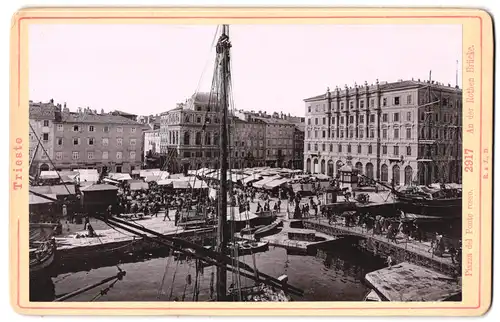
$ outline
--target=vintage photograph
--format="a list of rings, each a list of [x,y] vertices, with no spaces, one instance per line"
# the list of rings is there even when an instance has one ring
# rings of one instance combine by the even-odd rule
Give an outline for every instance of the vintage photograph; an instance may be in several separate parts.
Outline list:
[[[179,302],[269,302],[310,301],[433,302],[462,300],[462,59],[462,24],[303,24],[238,24],[210,25],[57,23],[28,25],[29,81],[29,297],[31,302],[152,301]]]

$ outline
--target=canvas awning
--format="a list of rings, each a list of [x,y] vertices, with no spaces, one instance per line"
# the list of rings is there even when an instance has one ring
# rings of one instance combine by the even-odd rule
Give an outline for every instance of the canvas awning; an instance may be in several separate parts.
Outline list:
[[[118,188],[112,185],[106,184],[91,184],[91,185],[84,187],[83,186],[80,190],[85,193],[87,192],[106,191],[114,191],[118,190]]]
[[[29,205],[44,204],[49,204],[54,203],[54,201],[30,193],[29,196]],[[56,199],[57,196],[52,194],[43,194],[43,195],[48,197],[49,198]]]
[[[203,181],[199,180],[197,180],[189,182],[191,187],[194,189],[208,189],[208,185]]]
[[[159,186],[170,185],[174,182],[173,181],[172,179],[164,179],[157,182],[157,183]]]
[[[180,180],[173,180],[173,188],[176,189],[189,189],[190,187],[189,183],[188,181]]]
[[[251,175],[249,176],[245,178],[244,178],[242,182],[245,184],[256,181],[263,179],[263,177],[259,175]]]
[[[118,181],[123,181],[132,180],[131,176],[129,174],[125,173],[109,173],[107,178]]]
[[[258,188],[264,188],[264,185],[267,183],[280,178],[279,176],[275,176],[271,177],[266,177],[263,179],[259,181],[252,183],[253,187]]]
[[[30,187],[31,190],[37,193],[43,194],[58,195],[64,196],[69,195],[74,195],[75,193],[75,189],[74,185],[55,185],[53,186],[36,186]]]
[[[108,178],[104,178],[103,181],[106,182],[113,184],[119,184],[119,182]]]
[[[39,178],[43,180],[54,179],[58,179],[59,177],[59,173],[58,175],[57,171],[41,171]]]
[[[285,178],[281,178],[281,179],[274,180],[266,183],[264,184],[264,188],[267,189],[273,189],[279,186],[288,182],[289,182],[289,180]]]
[[[145,182],[133,182],[131,183],[130,184],[130,190],[134,191],[138,190],[142,190],[142,189],[146,190],[149,189],[149,184]]]

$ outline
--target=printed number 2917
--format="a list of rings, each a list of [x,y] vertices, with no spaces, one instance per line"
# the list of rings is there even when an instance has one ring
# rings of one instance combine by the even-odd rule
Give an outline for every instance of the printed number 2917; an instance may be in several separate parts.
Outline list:
[[[469,149],[464,149],[464,171],[467,172],[473,172],[473,150]]]

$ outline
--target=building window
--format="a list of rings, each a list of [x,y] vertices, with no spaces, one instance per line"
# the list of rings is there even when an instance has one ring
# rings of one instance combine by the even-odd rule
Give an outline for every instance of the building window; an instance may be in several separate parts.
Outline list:
[[[136,131],[136,127],[132,127],[131,129],[131,133],[135,133]]]
[[[325,138],[326,138],[326,132],[324,129],[322,132],[322,137]]]
[[[369,135],[370,133],[370,138],[374,138],[374,129],[370,129]]]
[[[315,129],[314,134],[314,138],[317,138],[317,132]]]
[[[394,137],[395,139],[399,139],[399,130],[400,129],[396,128],[394,130]]]
[[[310,124],[311,126],[311,120],[309,117],[307,121],[309,122],[307,122],[309,126]]]
[[[338,152],[342,152],[342,146],[340,143],[338,146]]]
[[[75,151],[73,151],[72,154],[72,159],[74,160],[78,160],[79,158],[79,152]]]
[[[344,124],[344,119],[343,115],[340,119],[340,123],[343,124]]]
[[[332,117],[332,121],[331,119],[332,124],[335,124],[335,117]]]
[[[130,145],[135,146],[136,144],[136,140],[137,139],[133,138],[131,139],[130,140]]]
[[[339,135],[340,133],[340,138],[344,138],[344,130],[340,130]]]
[[[364,122],[364,115],[360,115],[359,118],[359,123],[363,124]]]
[[[201,123],[201,118],[199,115],[196,119],[196,123]]]
[[[94,152],[88,152],[88,159],[90,160],[94,159]]]
[[[93,146],[94,144],[94,138],[88,138],[88,144],[89,146]]]
[[[387,106],[387,98],[383,98],[383,105],[384,107]]]
[[[58,146],[62,146],[63,144],[63,138],[57,138],[57,144]]]
[[[318,118],[315,118],[315,125],[318,125]]]
[[[386,113],[382,114],[382,122],[388,122],[388,115],[389,114]]]
[[[104,126],[103,128],[103,132],[108,133],[109,131],[109,126]]]
[[[372,154],[372,145],[368,145],[368,154]]]
[[[353,101],[349,101],[349,105],[350,109],[353,109],[354,107]]]
[[[118,146],[122,146],[123,141],[122,138],[117,138],[117,144]]]
[[[136,152],[134,151],[130,151],[129,156],[130,160],[135,160],[136,156]]]
[[[350,153],[351,153],[351,147],[350,143],[347,147],[347,152]]]
[[[102,145],[104,146],[108,146],[109,142],[109,139],[107,138],[102,138]]]
[[[382,137],[383,139],[387,139],[387,129],[382,129]]]
[[[322,145],[322,151],[326,151],[326,146],[324,142]]]
[[[396,97],[394,97],[394,105],[400,105],[400,97],[398,96]]]
[[[357,148],[357,153],[360,154],[361,154],[362,149],[361,145],[358,145]]]
[[[364,108],[364,100],[360,100],[359,102],[360,106],[360,108]]]
[[[116,166],[116,173],[121,173],[122,171],[122,166]]]
[[[121,160],[122,158],[122,152],[120,151],[119,150],[116,154],[116,158],[117,160]]]
[[[94,132],[95,130],[94,126],[93,125],[89,125],[88,127],[88,131],[90,132]]]
[[[344,107],[344,102],[341,102],[340,105],[340,107],[343,111]]]
[[[375,106],[374,102],[376,101],[373,99],[372,99],[370,101],[370,107],[374,107]]]
[[[78,125],[74,125],[73,128],[73,132],[79,132],[79,130],[80,130]]]
[[[406,131],[406,139],[411,139],[411,128],[407,128]]]
[[[323,121],[323,125],[326,125],[326,119],[324,116],[322,120]],[[280,132],[281,132],[281,131],[280,130]],[[281,133],[280,134],[281,136]]]
[[[383,145],[385,146],[382,146],[382,154],[385,155],[387,154],[387,146]]]
[[[102,159],[104,159],[104,160],[108,159],[108,151],[103,151],[102,154]]]
[[[349,132],[349,138],[353,138],[354,136],[354,130],[351,129]]]
[[[406,148],[407,152],[406,150],[407,156],[411,156],[412,155],[412,151],[411,146],[407,146],[407,150]]]
[[[62,124],[57,124],[57,131],[64,131],[64,125]]]
[[[364,133],[363,128],[359,128],[358,131],[359,138],[363,138],[364,137]]]
[[[43,120],[43,125],[44,127],[48,127],[49,125],[49,120]]]
[[[411,112],[407,112],[407,121],[411,121],[412,112],[411,114]]]
[[[394,146],[393,149],[393,153],[395,156],[399,156],[399,146]]]
[[[371,114],[370,117],[370,123],[375,123],[375,114]]]
[[[394,113],[393,116],[393,121],[395,122],[399,122],[399,113]]]
[[[308,113],[312,112],[311,111],[311,106],[308,106]]]
[[[56,160],[62,160],[62,152],[56,152]]]
[[[314,144],[314,151],[318,151],[318,144]]]
[[[412,102],[412,96],[411,95],[407,95],[407,104],[411,104]]]
[[[329,148],[330,152],[333,152],[333,144],[330,144]]]
[[[309,129],[307,132],[306,138],[311,138],[311,133]]]
[[[42,140],[44,141],[48,141],[49,139],[49,134],[47,133],[43,133],[42,136]]]
[[[118,133],[122,133],[123,131],[123,127],[118,127],[116,128]]]
[[[80,138],[74,138],[73,141],[73,145],[75,145],[75,146],[80,144]]]
[[[349,117],[349,122],[350,124],[354,123],[354,116],[352,115],[350,116]]]
[[[311,145],[309,142],[307,145],[307,150],[310,151],[311,151]]]

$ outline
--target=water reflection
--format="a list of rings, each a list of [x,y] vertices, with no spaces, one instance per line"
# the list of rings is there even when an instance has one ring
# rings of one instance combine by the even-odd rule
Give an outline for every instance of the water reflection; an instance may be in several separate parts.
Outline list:
[[[383,260],[344,245],[338,249],[318,250],[316,256],[296,254],[281,248],[272,247],[266,252],[254,255],[256,264],[260,271],[275,277],[285,274],[289,276],[289,283],[304,290],[304,297],[293,299],[297,301],[361,301],[368,290],[363,283],[364,274],[383,267]],[[206,267],[200,270],[196,269],[194,260],[177,260],[162,253],[149,253],[141,257],[136,257],[134,262],[131,256],[127,262],[122,261],[120,268],[128,272],[123,281],[118,282],[106,296],[101,297],[99,301],[169,301],[178,300],[193,301],[197,296],[199,301],[206,301],[213,297],[213,276],[216,267]],[[60,274],[52,278],[52,284],[58,296],[97,282],[117,273],[117,267],[111,265],[82,271]],[[228,272],[228,285],[252,286],[253,281]],[[99,291],[99,287],[71,299],[71,301],[90,301]],[[253,267],[252,255],[240,257],[241,261]],[[50,296],[39,294],[33,297],[43,301],[49,300]],[[46,286],[42,288],[37,287],[38,293],[45,293],[51,288]],[[196,290],[200,291],[196,297]]]

